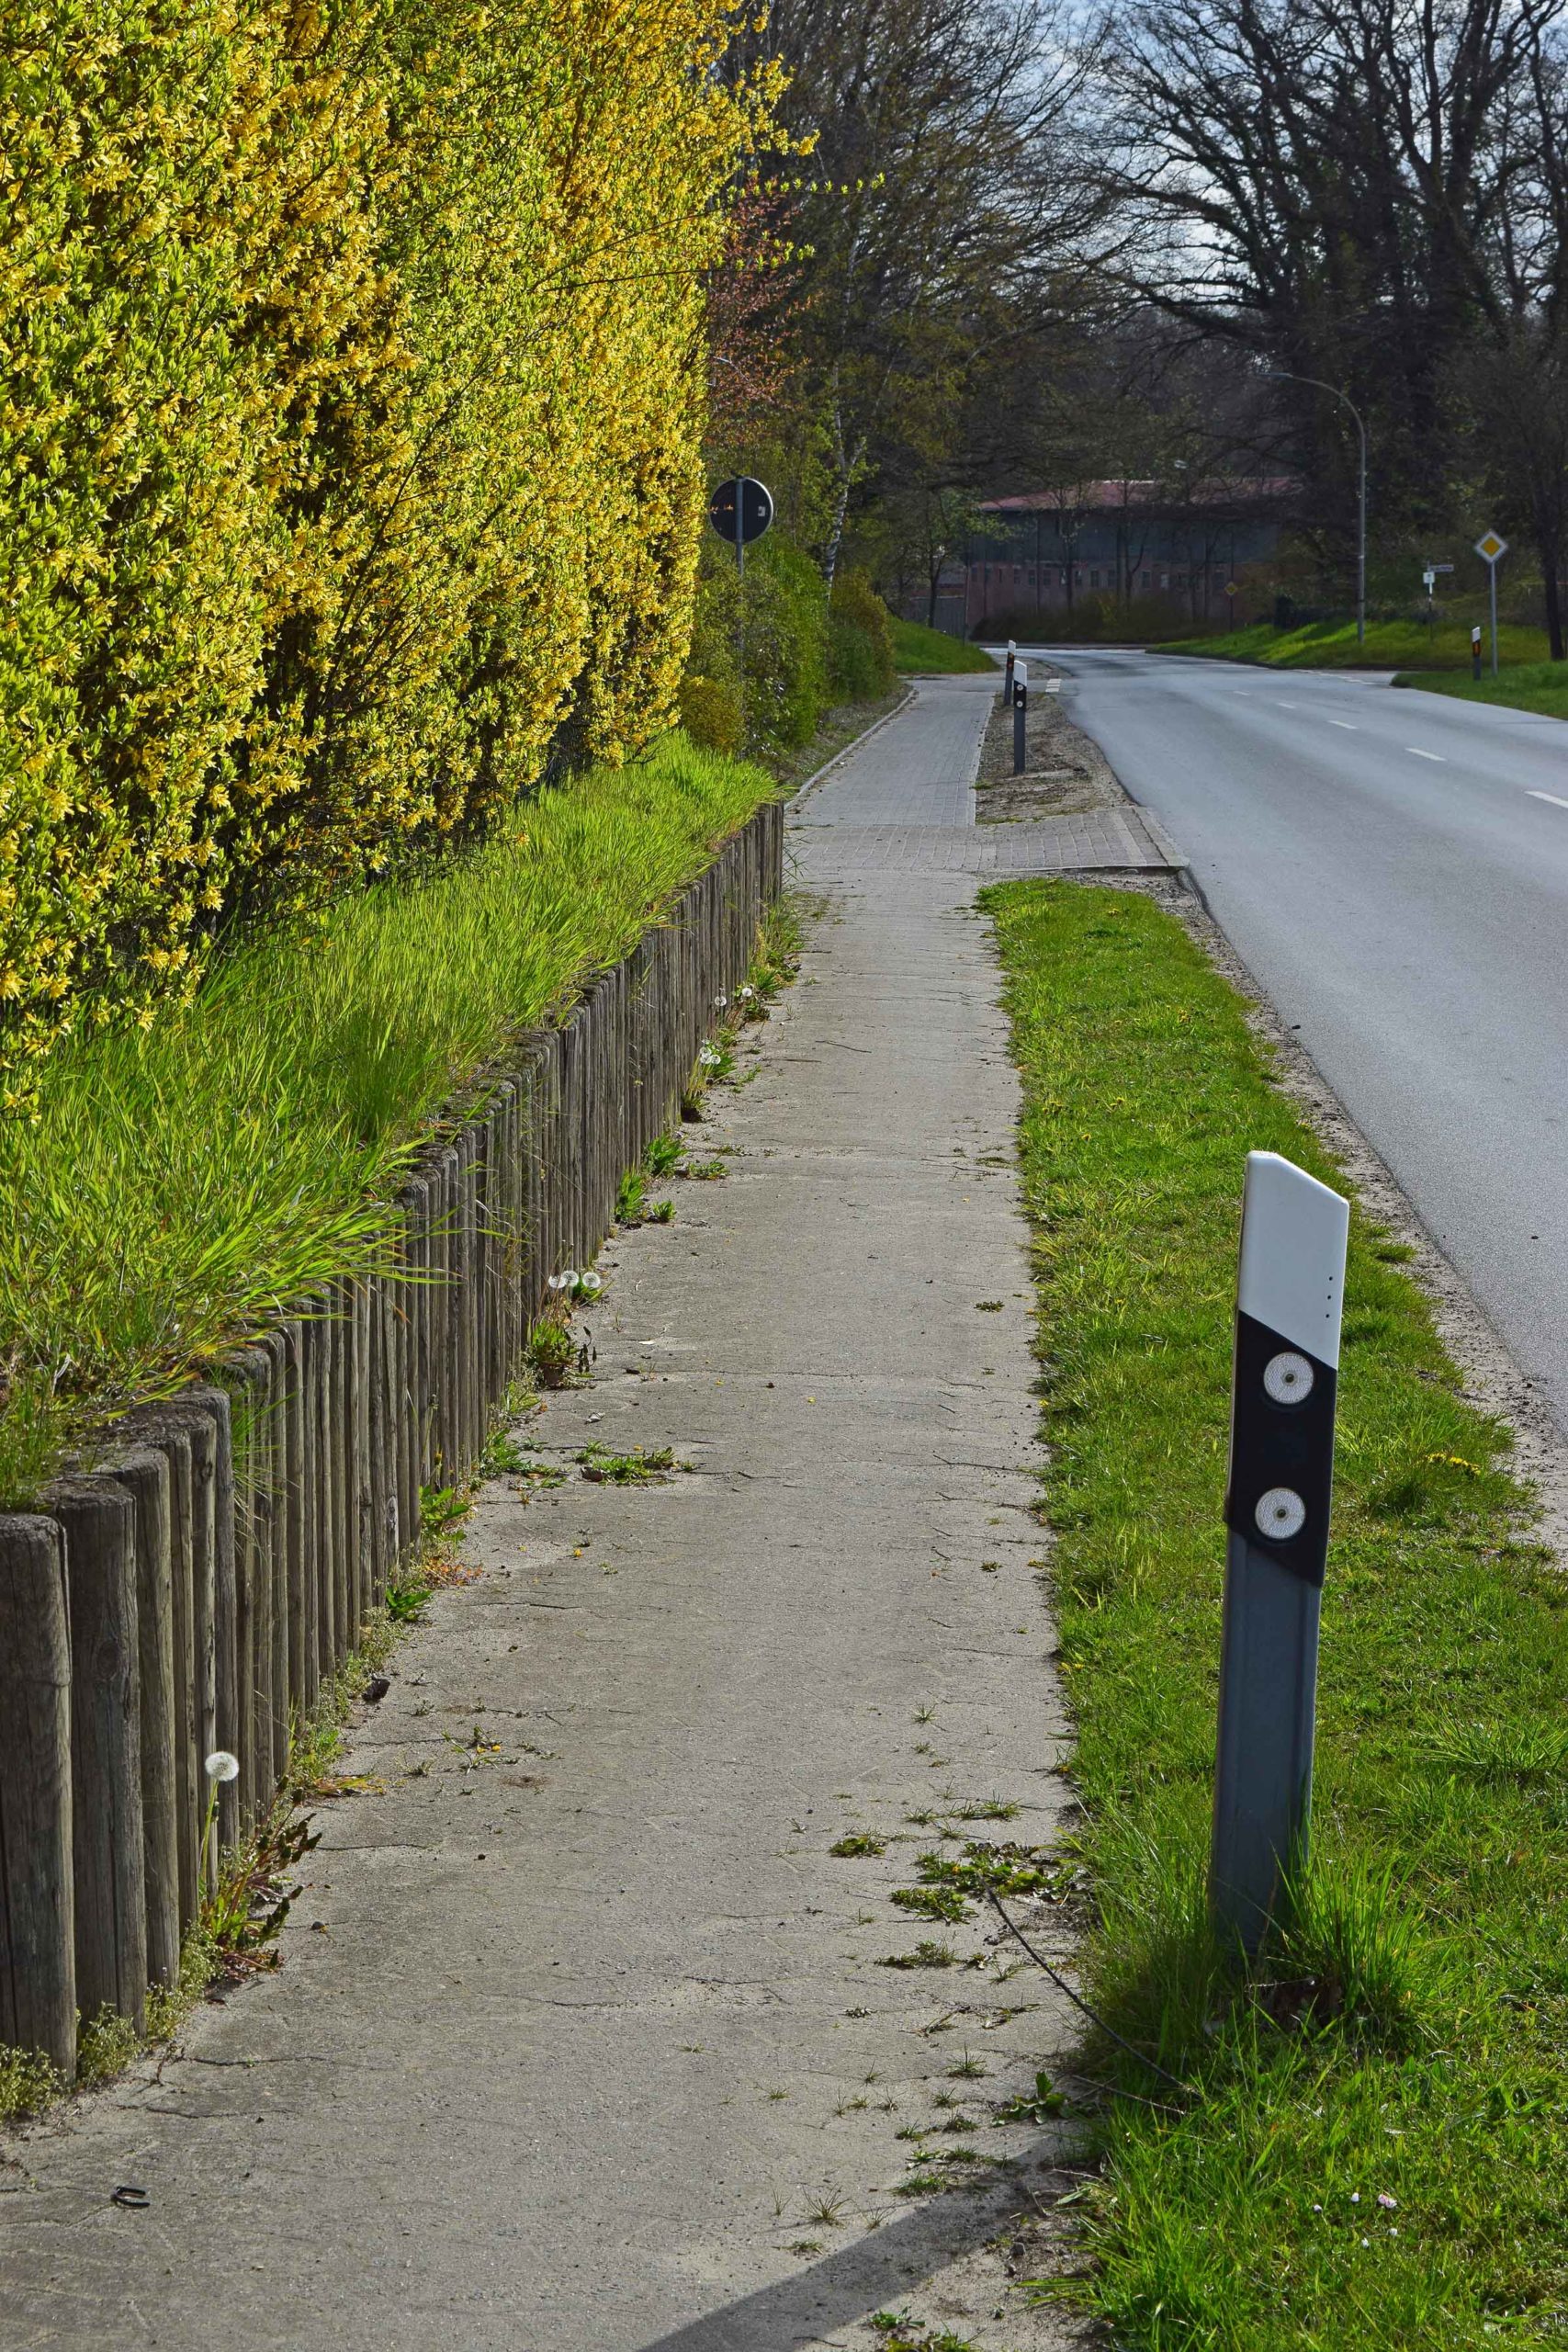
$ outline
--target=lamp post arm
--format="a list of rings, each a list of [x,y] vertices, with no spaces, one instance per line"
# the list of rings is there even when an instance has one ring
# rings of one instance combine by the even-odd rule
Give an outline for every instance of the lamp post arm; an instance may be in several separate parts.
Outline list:
[[[1343,390],[1324,379],[1308,378],[1294,371],[1267,370],[1269,380],[1293,380],[1325,391],[1348,408],[1355,423],[1359,437],[1359,500],[1357,628],[1358,646],[1365,646],[1368,436],[1365,422],[1356,405]]]

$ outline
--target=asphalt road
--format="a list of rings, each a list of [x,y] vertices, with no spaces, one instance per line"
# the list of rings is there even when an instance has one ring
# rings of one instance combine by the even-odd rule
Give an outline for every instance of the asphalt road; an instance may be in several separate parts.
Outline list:
[[[1328,673],[1280,674],[1200,661],[1074,648],[1053,652],[1070,714],[1100,742],[1129,791],[1165,821],[1234,945],[1377,1150],[1568,1431],[1568,724]]]

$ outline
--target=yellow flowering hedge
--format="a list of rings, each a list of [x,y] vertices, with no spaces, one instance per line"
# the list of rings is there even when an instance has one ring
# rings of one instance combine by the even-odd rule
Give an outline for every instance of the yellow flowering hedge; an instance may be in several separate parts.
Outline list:
[[[619,759],[670,722],[689,634],[701,476],[701,271],[723,243],[722,193],[771,94],[716,73],[733,20],[718,0],[11,0],[0,18],[0,1076],[10,1102],[62,1029],[187,990],[218,925],[259,905],[295,911],[413,847],[470,831],[558,754]]]

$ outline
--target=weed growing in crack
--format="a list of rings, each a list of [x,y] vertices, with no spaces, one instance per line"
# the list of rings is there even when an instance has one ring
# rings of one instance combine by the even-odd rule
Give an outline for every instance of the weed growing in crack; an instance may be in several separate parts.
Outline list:
[[[958,1964],[958,1956],[948,1943],[923,1938],[909,1952],[885,1956],[878,1964],[897,1970],[943,1969]]]
[[[961,1923],[968,1915],[968,1903],[964,1894],[953,1886],[942,1885],[897,1889],[890,1899],[898,1906],[919,1916],[953,1924]]]
[[[998,2107],[993,2120],[998,2126],[1015,2122],[1040,2123],[1068,2112],[1068,2104],[1064,2095],[1055,2089],[1049,2075],[1043,2070],[1036,2073],[1032,2091],[1020,2093]]]
[[[670,1472],[689,1470],[693,1466],[678,1460],[670,1447],[649,1451],[637,1447],[625,1453],[615,1453],[597,1444],[588,1445],[576,1455],[583,1477],[591,1482],[621,1485],[642,1485],[666,1482]]]
[[[980,2352],[971,2340],[961,2337],[951,2330],[929,2328],[908,2314],[884,2311],[872,2315],[868,2324],[883,2340],[885,2352]]]
[[[966,1895],[1028,1895],[1041,1900],[1062,1901],[1070,1883],[1066,1864],[1042,1849],[1026,1847],[1012,1841],[996,1842],[967,1840],[959,1858],[948,1857],[932,1850],[919,1856],[917,1872],[925,1886],[952,1888]]]
[[[542,1387],[554,1390],[570,1385],[574,1373],[581,1374],[586,1371],[581,1352],[562,1315],[547,1311],[531,1325],[526,1344],[526,1357]]]
[[[829,1848],[829,1856],[839,1858],[880,1857],[886,1850],[887,1839],[870,1833],[849,1833]]]
[[[473,1483],[480,1483],[501,1476],[521,1474],[530,1469],[525,1448],[505,1428],[494,1432],[488,1441],[474,1467],[471,1476]]]

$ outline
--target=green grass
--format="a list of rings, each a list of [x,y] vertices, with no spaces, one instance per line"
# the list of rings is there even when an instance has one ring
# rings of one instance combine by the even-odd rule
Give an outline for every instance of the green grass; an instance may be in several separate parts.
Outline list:
[[[990,890],[1023,1090],[1022,1164],[1033,1228],[1061,1665],[1078,1718],[1076,1764],[1098,1916],[1087,1950],[1089,1993],[1120,2031],[1193,2087],[1182,2096],[1106,2043],[1096,2061],[1115,2087],[1104,2123],[1104,2175],[1087,2207],[1092,2278],[1042,2291],[1085,2295],[1129,2352],[1396,2352],[1562,2339],[1568,2304],[1568,1586],[1524,1535],[1505,1432],[1465,1401],[1398,1247],[1357,1211],[1348,1279],[1334,1532],[1324,1609],[1314,1862],[1292,1933],[1243,1981],[1209,1939],[1203,1899],[1214,1734],[1229,1367],[1239,1196],[1247,1149],[1276,1148],[1333,1182],[1337,1170],[1271,1080],[1239,1002],[1170,916],[1138,895],[1026,881]]]
[[[998,664],[980,647],[919,623],[894,616],[890,617],[897,670],[908,673],[963,673],[995,670]]]
[[[1369,622],[1364,648],[1358,646],[1353,620],[1312,625],[1283,632],[1264,622],[1223,636],[1179,640],[1153,649],[1163,652],[1252,662],[1286,669],[1308,667],[1461,671],[1467,677],[1471,662],[1469,623],[1450,622],[1432,628],[1413,621]],[[1504,663],[1540,663],[1548,647],[1544,630],[1504,624],[1499,630],[1499,658]]]
[[[1568,718],[1568,662],[1540,661],[1517,663],[1503,670],[1495,680],[1485,669],[1480,682],[1473,682],[1468,673],[1423,673],[1416,672],[1401,672],[1393,682],[1396,686],[1419,688],[1472,701],[1524,709],[1559,718]]]
[[[600,770],[522,807],[498,837],[418,878],[346,898],[309,931],[265,933],[222,960],[191,1008],[147,1029],[104,1033],[61,1047],[41,1070],[34,1117],[9,1121],[0,1148],[0,1505],[24,1501],[65,1440],[91,1416],[167,1388],[240,1334],[289,1312],[331,1275],[365,1270],[385,1250],[385,1203],[429,1122],[520,1032],[558,1013],[591,973],[613,963],[775,786],[761,769],[695,750],[676,736],[648,760],[619,771]]]

